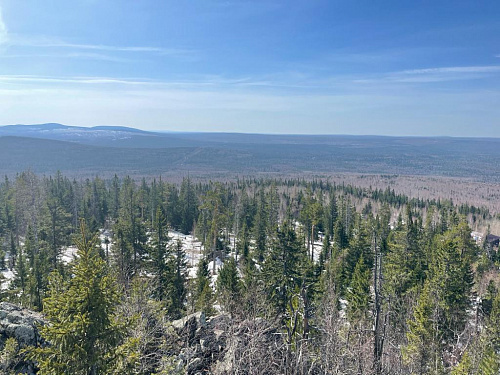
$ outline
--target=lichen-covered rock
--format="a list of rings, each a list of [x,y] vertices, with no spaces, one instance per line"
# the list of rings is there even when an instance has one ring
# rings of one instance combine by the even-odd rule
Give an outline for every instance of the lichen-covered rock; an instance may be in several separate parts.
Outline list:
[[[35,346],[43,343],[38,331],[38,326],[46,323],[40,314],[20,307],[14,304],[4,302],[0,302],[0,349],[3,350],[8,339],[15,339],[17,348],[15,356],[11,360],[12,363],[8,365],[8,370],[16,373],[34,375],[34,364],[26,360],[25,355],[20,349],[29,346]],[[4,362],[3,366],[7,366]]]
[[[0,305],[0,343],[2,346],[6,339],[12,337],[22,346],[36,345],[40,343],[40,335],[39,337],[37,326],[45,324],[40,314],[20,307],[11,303],[1,302]]]

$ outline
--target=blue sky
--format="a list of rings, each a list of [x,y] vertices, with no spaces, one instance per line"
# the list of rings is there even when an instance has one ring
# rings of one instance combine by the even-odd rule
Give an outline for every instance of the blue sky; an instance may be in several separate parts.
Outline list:
[[[64,0],[0,0],[0,124],[58,122],[71,125],[123,125],[152,130],[284,133],[484,136],[500,137],[500,1],[358,1],[354,0],[254,1]]]

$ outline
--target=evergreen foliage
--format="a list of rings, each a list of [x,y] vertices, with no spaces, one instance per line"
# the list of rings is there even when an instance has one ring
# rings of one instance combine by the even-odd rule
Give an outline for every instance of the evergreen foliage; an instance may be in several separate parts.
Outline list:
[[[365,189],[320,180],[247,178],[234,181],[202,182],[184,178],[178,185],[159,179],[133,181],[130,177],[97,178],[70,181],[61,174],[45,178],[27,171],[0,183],[0,238],[4,259],[2,272],[14,278],[4,281],[0,298],[42,312],[51,323],[40,330],[51,345],[30,349],[30,357],[38,361],[40,374],[143,374],[168,373],[176,368],[171,355],[176,342],[169,333],[169,322],[203,310],[207,316],[228,313],[233,323],[251,331],[252,324],[273,325],[273,343],[263,347],[279,349],[280,373],[405,374],[481,374],[498,373],[500,346],[500,277],[495,246],[475,246],[469,225],[483,225],[492,218],[486,209],[440,200],[411,199],[392,190]],[[12,372],[11,356],[19,355],[10,344],[0,365]],[[183,237],[193,234],[196,247],[184,247]],[[78,243],[77,259],[70,261],[71,245]],[[78,235],[78,221],[83,218],[89,226]],[[190,276],[189,267],[197,267],[196,277]],[[268,337],[260,331],[254,338]]]
[[[78,251],[78,258],[72,268],[73,277],[65,283],[57,272],[53,273],[50,280],[48,295],[44,300],[44,314],[50,323],[40,328],[41,335],[51,345],[30,349],[30,355],[38,364],[40,374],[60,374],[91,375],[106,374],[112,368],[117,355],[116,350],[120,342],[121,330],[115,319],[115,311],[119,298],[116,285],[112,276],[107,268],[105,261],[100,257],[94,239],[89,240],[85,225],[82,221],[81,228],[81,238],[77,241]]]
[[[208,263],[206,258],[202,258],[198,264],[196,276],[194,292],[195,306],[196,310],[201,310],[207,315],[211,315],[214,311],[213,307],[213,303],[214,299],[213,291],[210,285],[210,274],[208,268]]]
[[[233,257],[229,257],[225,262],[219,272],[216,284],[216,287],[218,298],[225,310],[232,313],[240,303],[241,295],[241,283],[235,259]]]

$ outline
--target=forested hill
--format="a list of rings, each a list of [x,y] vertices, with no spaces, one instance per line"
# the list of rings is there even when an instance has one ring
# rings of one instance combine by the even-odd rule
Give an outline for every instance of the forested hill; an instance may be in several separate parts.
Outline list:
[[[464,177],[481,181],[498,182],[500,175],[497,167],[500,163],[500,139],[401,137],[321,135],[276,135],[221,133],[156,133],[121,127],[97,127],[91,128],[73,127],[56,124],[38,125],[16,125],[0,127],[0,158],[4,161],[0,167],[0,174],[13,174],[27,168],[40,173],[52,173],[59,170],[71,175],[87,176],[98,173],[105,177],[118,173],[125,173],[140,176],[187,172],[200,176],[207,176],[266,173],[282,174],[305,173],[325,176],[331,173],[355,173],[421,175]]]
[[[348,375],[419,374],[452,375],[463,374],[498,374],[500,367],[500,260],[497,241],[483,241],[478,245],[471,236],[472,226],[487,228],[493,217],[487,210],[469,205],[454,205],[451,201],[412,199],[388,189],[369,191],[345,184],[333,184],[325,180],[305,181],[301,179],[241,179],[223,182],[196,182],[185,177],[180,184],[119,176],[107,181],[98,177],[78,182],[59,173],[51,177],[24,172],[0,182],[0,323],[0,353],[2,374],[157,374],[272,375],[343,374]],[[25,340],[27,328],[18,324],[28,316],[43,318],[47,323]],[[6,302],[42,313],[26,315]]]

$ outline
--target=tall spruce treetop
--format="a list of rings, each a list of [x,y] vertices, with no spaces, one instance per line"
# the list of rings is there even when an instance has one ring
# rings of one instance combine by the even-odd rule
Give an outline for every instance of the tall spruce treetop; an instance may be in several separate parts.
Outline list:
[[[89,240],[84,221],[81,226],[81,237],[77,242],[77,259],[71,270],[73,277],[68,281],[63,281],[59,274],[53,273],[51,279],[48,297],[44,299],[44,308],[43,312],[49,324],[40,328],[41,335],[50,345],[31,349],[30,357],[36,360],[40,369],[39,374],[64,375],[68,374],[77,375],[91,375],[106,374],[113,365],[116,350],[120,337],[120,330],[113,318],[119,297],[116,285],[108,270],[106,263],[99,255],[95,237]]]
[[[241,296],[241,282],[238,273],[237,265],[235,260],[233,257],[229,257],[224,263],[219,273],[216,283],[216,288],[219,301],[227,312],[232,313],[235,309]]]
[[[406,215],[405,223],[400,223],[390,235],[388,239],[388,252],[386,261],[385,274],[387,282],[386,285],[387,290],[391,295],[395,295],[401,297],[405,295],[414,288],[422,285],[425,278],[426,261],[421,239],[420,238],[421,231],[414,222],[411,211],[408,209]]]
[[[180,195],[179,198],[181,206],[181,230],[184,234],[188,234],[193,228],[194,223],[198,213],[198,200],[193,186],[189,177],[183,179],[180,191]]]
[[[168,288],[172,281],[173,275],[168,263],[169,254],[168,241],[169,243],[167,220],[162,208],[158,208],[157,211],[153,228],[149,254],[150,256],[150,270],[154,279],[154,287],[153,294],[156,299],[162,301],[168,299]]]
[[[194,291],[195,309],[203,311],[207,315],[212,314],[213,310],[213,291],[210,285],[210,273],[208,269],[208,260],[204,257],[199,261],[197,270],[195,283],[194,287]]]
[[[292,295],[296,289],[301,286],[302,280],[301,263],[305,262],[306,258],[306,254],[305,250],[298,239],[293,228],[288,222],[284,222],[282,226],[277,230],[277,234],[269,254],[264,263],[263,268],[263,275],[270,299],[275,309],[278,314],[285,314]]]
[[[471,292],[473,281],[472,263],[476,252],[476,246],[472,241],[470,235],[470,228],[464,223],[462,223],[437,238],[435,251],[429,266],[430,275],[433,283],[440,291],[440,306],[443,310],[444,314],[444,328],[449,336],[461,332],[466,322],[467,316],[467,310],[471,302]]]

